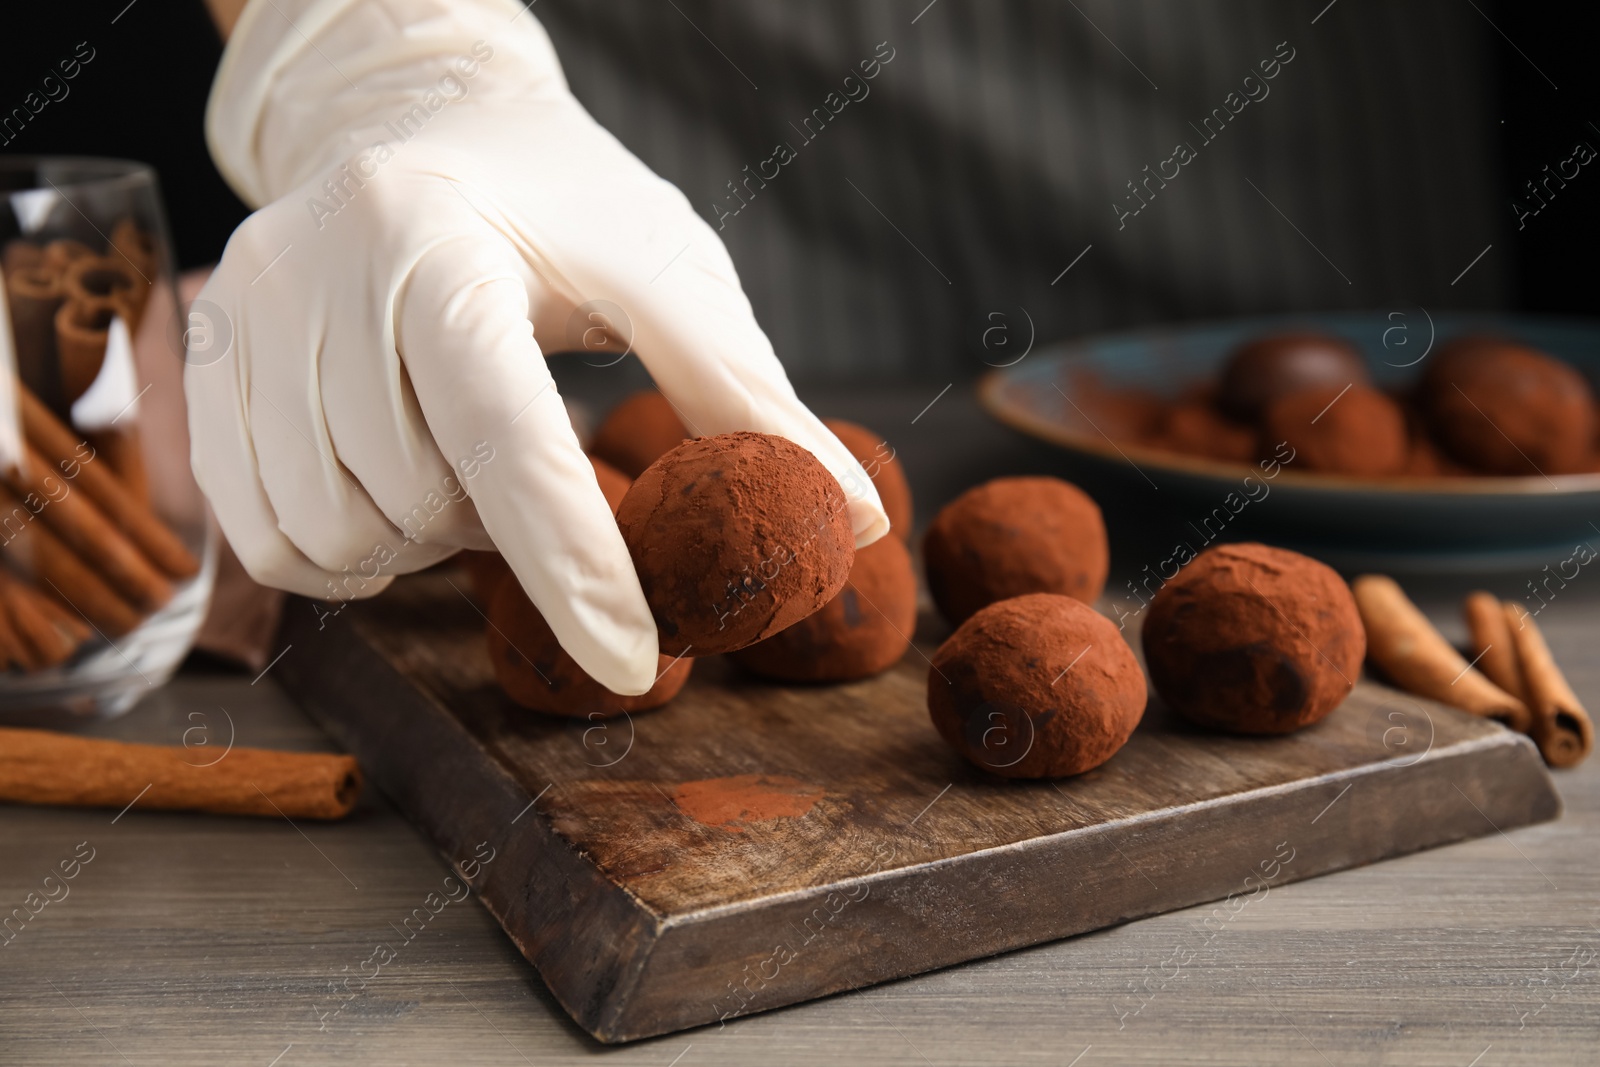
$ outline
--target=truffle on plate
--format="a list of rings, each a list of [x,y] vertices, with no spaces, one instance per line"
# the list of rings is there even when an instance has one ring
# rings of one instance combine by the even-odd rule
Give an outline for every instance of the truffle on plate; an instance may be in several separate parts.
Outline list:
[[[1330,713],[1351,690],[1365,654],[1365,633],[1349,587],[1329,566],[1297,553],[1252,542],[1213,547],[1200,554],[1157,592],[1148,609],[1142,639],[1152,685],[1173,710],[1199,725],[1243,734],[1283,734],[1311,724]]]
[[[1255,338],[1237,348],[1224,369],[1218,392],[1218,403],[1227,414],[1242,421],[1255,422],[1277,398],[1312,386],[1366,385],[1370,379],[1360,351],[1340,337],[1312,332],[1283,332]]]
[[[1202,456],[1228,462],[1251,463],[1256,457],[1258,436],[1254,429],[1228,419],[1206,403],[1194,401],[1180,401],[1167,410],[1156,443],[1158,447],[1182,454]]]
[[[659,631],[661,651],[674,655],[728,652],[767,638],[821,609],[843,588],[855,557],[854,540],[843,491],[834,476],[806,449],[781,437],[749,431],[687,440],[661,457],[638,477],[624,498],[617,519]]]
[[[658,660],[658,678],[648,692],[635,696],[616,695],[586,673],[561,647],[549,625],[525,593],[515,575],[507,571],[489,604],[487,641],[496,679],[508,696],[522,706],[545,713],[575,717],[603,718],[659,707],[669,701],[684,687],[694,663],[688,656],[675,660],[663,654]]]
[[[1066,595],[1090,604],[1100,595],[1109,569],[1109,551],[1101,511],[1092,499],[1075,486],[1053,477],[1009,477],[996,479],[967,491],[940,511],[924,538],[924,555],[930,591],[941,612],[953,624],[959,624],[986,605],[1023,594],[1045,592]]]
[[[910,539],[913,521],[913,511],[910,486],[894,449],[880,436],[857,424],[837,419],[826,419],[824,423],[863,467],[875,486],[890,524],[890,530],[904,542]]]
[[[1326,385],[1307,388],[1282,396],[1269,404],[1263,418],[1264,440],[1287,443],[1295,450],[1296,464],[1307,470],[1361,476],[1380,476],[1400,473],[1406,468],[1411,450],[1404,413],[1396,402],[1380,391],[1363,385]]]
[[[970,617],[935,653],[928,676],[928,706],[934,726],[947,744],[976,765],[1004,777],[1035,778],[1078,774],[1103,764],[1125,744],[1142,717],[1148,691],[1136,658],[1113,623],[1077,599],[1053,594],[1031,594],[993,603]]]
[[[658,458],[691,436],[681,418],[668,400],[658,391],[651,389],[633,393],[611,410],[601,424],[589,449],[591,453],[631,478],[635,478]]]
[[[1496,475],[1529,475],[1567,473],[1583,470],[1596,438],[1597,414],[1593,392],[1582,374],[1569,365],[1521,344],[1477,337],[1455,339],[1443,347],[1423,376],[1419,398],[1427,411],[1434,436],[1448,453],[1474,470]]]
[[[871,677],[897,664],[908,649],[916,620],[916,578],[909,553],[899,538],[887,536],[858,551],[846,586],[821,610],[770,637],[732,653],[733,660],[754,673],[774,680],[798,682],[839,682]]]

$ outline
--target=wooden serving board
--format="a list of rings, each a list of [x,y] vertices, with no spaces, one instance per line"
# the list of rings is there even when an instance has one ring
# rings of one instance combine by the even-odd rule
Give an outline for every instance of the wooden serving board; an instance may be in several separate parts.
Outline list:
[[[484,620],[447,571],[399,580],[377,603],[351,605],[335,617],[305,601],[290,603],[279,677],[453,863],[494,852],[482,869],[466,868],[484,902],[575,1020],[602,1042],[624,1041],[710,1023],[1229,896],[1220,917],[1275,885],[1555,817],[1560,801],[1532,743],[1493,724],[1365,682],[1324,722],[1290,737],[1247,740],[1191,730],[1153,698],[1142,725],[1122,752],[1096,771],[1061,782],[1009,782],[976,770],[943,746],[924,708],[927,643],[882,677],[838,687],[794,687],[755,682],[723,659],[704,660],[670,707],[604,722],[558,720],[518,709],[495,688],[482,638]]]

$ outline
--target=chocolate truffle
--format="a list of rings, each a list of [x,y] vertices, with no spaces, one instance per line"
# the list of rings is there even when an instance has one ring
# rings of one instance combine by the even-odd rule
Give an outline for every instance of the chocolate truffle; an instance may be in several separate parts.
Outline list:
[[[593,454],[631,478],[635,478],[658,458],[690,436],[681,418],[667,399],[656,390],[644,390],[633,394],[612,409],[600,426],[589,450]]]
[[[658,657],[658,679],[645,694],[634,696],[617,695],[592,678],[563,650],[545,619],[526,595],[515,575],[507,572],[490,602],[487,632],[488,649],[498,683],[512,700],[527,708],[555,715],[602,718],[659,707],[672,699],[683,687],[693,667],[691,658]]]
[[[1406,466],[1410,450],[1404,413],[1396,402],[1380,391],[1363,385],[1326,385],[1309,387],[1280,397],[1268,405],[1263,420],[1263,440],[1270,443],[1286,442],[1295,450],[1294,466],[1312,471],[1362,476],[1380,476],[1400,473]]]
[[[1291,551],[1253,543],[1217,546],[1201,553],[1160,589],[1151,602],[1143,630],[1143,644],[1152,684],[1173,710],[1201,726],[1245,734],[1282,734],[1319,721],[1342,701],[1358,676],[1365,651],[1365,634],[1352,595],[1343,580],[1327,565]]]
[[[1087,417],[1088,423],[1082,429],[1097,436],[1102,432],[1113,441],[1153,445],[1160,436],[1169,408],[1169,402],[1151,390],[1110,384],[1095,370],[1076,368],[1068,371],[1062,385],[1061,416],[1069,426],[1079,425]]]
[[[608,505],[615,514],[632,483],[632,479],[610,464],[594,455],[588,456],[594,471],[596,480]]]
[[[497,551],[463,550],[457,557],[466,570],[474,598],[485,608],[490,604],[504,575],[509,573],[509,566]],[[591,455],[587,457],[590,461],[603,494],[614,515],[632,480],[613,467]]]
[[[1257,450],[1257,434],[1253,429],[1226,418],[1207,404],[1196,402],[1180,402],[1172,406],[1166,413],[1157,441],[1158,447],[1183,454],[1202,456],[1229,462],[1250,463],[1255,459]]]
[[[482,609],[490,605],[502,579],[511,571],[500,552],[468,549],[460,551],[455,558],[465,570],[472,597]]]
[[[783,438],[751,431],[687,440],[664,455],[638,477],[623,500],[617,517],[644,593],[658,626],[662,652],[702,655],[728,652],[767,638],[821,609],[845,586],[854,557],[854,540],[843,491],[835,478],[809,451]]]
[[[1526,346],[1482,338],[1462,338],[1443,347],[1423,376],[1420,399],[1426,409],[1434,436],[1448,453],[1474,470],[1496,475],[1564,474],[1582,469],[1595,439],[1597,418],[1594,396],[1587,381],[1576,369]]]
[[[916,578],[909,553],[900,539],[890,536],[857,551],[847,584],[823,609],[780,632],[732,654],[734,661],[756,674],[783,682],[839,682],[866,678],[886,670],[898,663],[909,647],[916,620]]]
[[[1218,393],[1219,404],[1226,413],[1242,421],[1253,422],[1261,417],[1270,403],[1280,397],[1313,386],[1333,385],[1339,388],[1352,383],[1365,386],[1370,380],[1361,352],[1340,337],[1311,332],[1286,332],[1261,337],[1244,344],[1235,351],[1223,372]]]
[[[913,520],[911,493],[906,476],[893,448],[880,436],[856,424],[837,419],[826,419],[824,423],[864,468],[874,484],[891,525],[889,529],[903,541],[908,541],[911,535]]]
[[[1103,764],[1125,744],[1142,717],[1148,691],[1136,658],[1113,623],[1080,601],[1055,594],[1029,594],[995,603],[974,614],[936,651],[928,677],[928,706],[934,726],[947,744],[976,765],[1006,778],[1056,777],[1081,773]]]
[[[1091,604],[1100,594],[1107,576],[1110,556],[1101,511],[1092,499],[1075,486],[1053,477],[1010,477],[997,479],[967,491],[940,511],[927,531],[923,548],[930,591],[942,614],[953,624],[959,624],[989,603],[1029,593],[1057,593]]]

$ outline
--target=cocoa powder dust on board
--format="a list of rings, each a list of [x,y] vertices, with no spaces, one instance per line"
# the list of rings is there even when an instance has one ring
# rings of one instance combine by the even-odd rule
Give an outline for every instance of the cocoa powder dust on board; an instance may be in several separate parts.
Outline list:
[[[748,824],[785,818],[796,819],[806,816],[824,796],[824,791],[791,777],[779,775],[748,774],[686,782],[678,786],[673,795],[673,802],[689,818],[700,824],[725,831],[742,832]]]

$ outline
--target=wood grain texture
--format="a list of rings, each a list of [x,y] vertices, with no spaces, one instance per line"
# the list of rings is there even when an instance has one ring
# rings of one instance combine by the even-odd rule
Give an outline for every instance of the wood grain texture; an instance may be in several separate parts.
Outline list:
[[[310,604],[291,611],[283,639],[313,650],[281,668],[280,679],[450,857],[485,839],[501,854],[476,888],[579,1025],[603,1041],[624,1041],[718,1021],[1220,898],[1258,899],[1273,885],[1556,816],[1559,802],[1530,741],[1483,721],[1364,682],[1323,723],[1285,738],[1230,738],[1188,727],[1156,702],[1129,744],[1101,769],[1061,782],[1010,782],[975,769],[947,750],[927,721],[927,648],[914,649],[888,674],[852,685],[796,687],[753,681],[719,658],[705,660],[672,704],[656,713],[574,723],[526,712],[502,696],[492,677],[478,611],[447,573],[402,578],[379,603],[350,606],[344,626],[320,639]],[[1322,820],[1322,812],[1341,802],[1345,818]]]
[[[1207,904],[682,1034],[602,1048],[575,1026],[483,907],[449,905],[409,942],[395,929],[452,870],[376,790],[342,823],[303,825],[132,809],[113,825],[114,813],[0,806],[0,912],[16,906],[82,840],[100,850],[60,904],[50,903],[0,955],[0,1064],[85,1063],[156,1065],[448,1064],[644,1067],[1066,1065],[1246,1064],[1279,1067],[1374,1064],[1438,1067],[1542,1067],[1593,1062],[1600,1002],[1600,759],[1553,776],[1566,806],[1561,819],[1275,888],[1233,915]],[[960,488],[999,473],[1050,472],[1057,457],[985,421],[957,386],[911,424],[946,383],[806,396],[819,411],[879,428],[904,458],[922,520]],[[240,745],[326,751],[336,747],[275,684],[276,667],[262,678],[185,673],[123,718],[86,727],[86,734],[179,745],[188,729],[209,724],[213,744],[226,737],[228,709]],[[1588,568],[1538,617],[1556,655],[1589,707],[1600,705],[1600,584]],[[1117,572],[1108,591],[1164,555],[1194,515],[1127,513],[1136,500],[1105,500]],[[1458,598],[1474,587],[1517,601],[1533,573],[1405,583],[1408,592],[1453,641],[1464,641]],[[381,944],[394,945],[399,958],[349,995],[332,990]],[[587,371],[618,396],[634,386],[617,368]],[[1317,823],[1348,817],[1348,795]],[[278,666],[308,650],[296,644]]]

